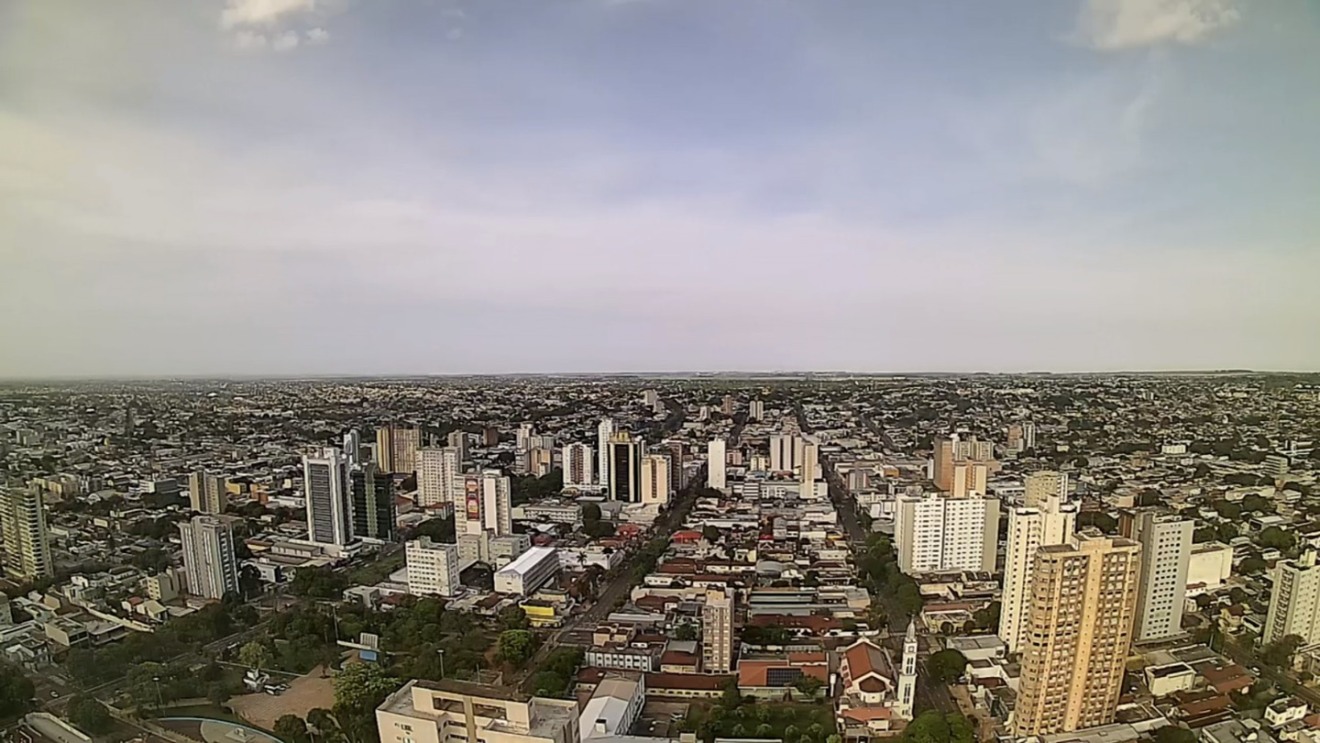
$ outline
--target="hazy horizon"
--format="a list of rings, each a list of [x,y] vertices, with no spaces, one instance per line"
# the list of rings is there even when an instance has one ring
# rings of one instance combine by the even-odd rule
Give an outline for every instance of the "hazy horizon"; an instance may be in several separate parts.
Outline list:
[[[1320,4],[1303,0],[1039,0],[990,4],[697,0],[13,0],[0,6],[0,364],[0,380],[656,373],[833,370],[866,374],[1320,370],[1320,138]]]

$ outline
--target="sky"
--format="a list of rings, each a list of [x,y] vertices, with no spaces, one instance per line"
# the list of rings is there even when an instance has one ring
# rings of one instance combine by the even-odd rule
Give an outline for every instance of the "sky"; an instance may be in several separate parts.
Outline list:
[[[1065,371],[1223,369],[1320,370],[1320,1],[1296,0],[323,0],[0,0],[0,369],[0,377],[402,374],[704,370]]]

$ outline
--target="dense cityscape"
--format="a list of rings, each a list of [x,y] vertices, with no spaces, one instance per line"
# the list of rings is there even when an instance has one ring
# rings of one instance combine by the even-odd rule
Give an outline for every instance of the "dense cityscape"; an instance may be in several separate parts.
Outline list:
[[[282,743],[712,743],[719,741],[969,743],[973,741],[1259,743],[1320,741],[1320,491],[1320,377],[1226,372],[1221,374],[952,376],[736,375],[11,383],[0,389],[0,522],[4,559],[0,606],[0,719],[10,740],[49,743],[125,740]]]

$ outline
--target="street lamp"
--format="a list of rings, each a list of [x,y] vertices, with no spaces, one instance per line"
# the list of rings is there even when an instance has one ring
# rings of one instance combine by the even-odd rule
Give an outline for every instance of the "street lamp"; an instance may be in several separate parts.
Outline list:
[[[160,676],[153,676],[153,680],[156,692],[157,692],[157,698],[158,702],[157,707],[158,710],[163,707],[163,699],[160,684]]]
[[[446,677],[444,665],[444,659],[445,649],[438,649],[437,652],[439,656],[440,660],[440,667],[442,679]]]

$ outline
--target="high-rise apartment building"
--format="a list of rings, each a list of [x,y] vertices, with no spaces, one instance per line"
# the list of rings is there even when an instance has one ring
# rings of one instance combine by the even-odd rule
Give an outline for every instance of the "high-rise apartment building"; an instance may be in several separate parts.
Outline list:
[[[349,495],[347,460],[337,448],[327,447],[303,457],[303,471],[306,513],[308,526],[308,540],[314,543],[329,546],[344,546],[353,541],[352,511]]]
[[[1021,663],[1020,691],[1011,726],[1014,735],[1020,737],[1049,735],[1109,724],[1114,720],[1135,621],[1141,545],[1125,538],[1109,538],[1090,530],[1076,536],[1069,544],[1041,547],[1032,579],[1029,617]]]
[[[1069,476],[1067,472],[1049,471],[1039,471],[1027,475],[1024,482],[1024,506],[1031,508],[1037,508],[1052,496],[1067,501],[1069,487]]]
[[[1063,502],[1055,493],[1037,507],[1023,507],[1011,509],[1008,516],[1007,541],[1000,621],[998,633],[1011,653],[1021,652],[1027,627],[1030,592],[1038,554],[1041,547],[1069,543],[1076,530],[1077,504]]]
[[[1262,636],[1262,643],[1267,645],[1290,635],[1296,635],[1302,638],[1304,646],[1320,642],[1320,567],[1317,563],[1317,552],[1307,549],[1297,560],[1280,560],[1273,569],[1273,585],[1267,617]]]
[[[895,542],[901,571],[908,574],[968,571],[995,572],[1000,501],[992,497],[980,496],[958,498],[943,494],[930,493],[920,496],[904,496],[896,503]]]
[[[594,455],[590,446],[580,443],[573,443],[563,447],[561,454],[563,477],[563,483],[565,487],[582,487],[594,484]]]
[[[794,472],[800,466],[803,453],[804,441],[800,437],[786,434],[770,436],[770,467],[773,472]]]
[[[411,473],[416,471],[416,452],[421,446],[421,433],[419,427],[401,426],[392,423],[376,431],[376,449],[377,463],[381,471],[389,473]]]
[[[1147,642],[1169,638],[1182,634],[1182,610],[1186,596],[1187,576],[1193,542],[1194,523],[1177,516],[1146,511],[1136,515],[1133,538],[1141,545],[1141,563],[1134,637],[1135,642]]]
[[[684,464],[686,456],[683,441],[670,441],[663,444],[668,450],[671,470],[670,477],[672,488],[676,491],[684,489],[687,485],[687,474]]]
[[[453,597],[460,587],[459,549],[457,545],[434,542],[427,537],[407,542],[405,555],[406,559],[408,592],[415,596],[435,595],[447,597]]]
[[[659,402],[659,394],[657,390],[653,389],[648,389],[643,391],[642,398],[642,404],[649,408],[653,409]]]
[[[733,416],[735,409],[735,398],[731,395],[725,395],[722,400],[721,409],[721,413],[725,416]]]
[[[468,436],[466,432],[460,429],[450,432],[446,438],[446,446],[457,450],[460,462],[465,462],[469,460],[468,440]]]
[[[554,458],[553,449],[548,447],[534,447],[526,452],[526,473],[536,477],[542,477],[548,475],[553,470]]]
[[[357,429],[351,429],[344,434],[342,442],[343,451],[348,461],[350,468],[355,468],[364,463],[362,456],[362,445],[360,433]]]
[[[227,500],[227,480],[224,476],[213,476],[205,470],[198,469],[189,475],[189,493],[191,510],[201,513],[217,514],[223,513]]]
[[[516,434],[516,448],[517,452],[525,452],[532,448],[532,437],[535,435],[534,426],[531,422],[521,423]]]
[[[463,502],[455,505],[457,535],[481,535],[487,532],[493,532],[495,536],[504,536],[512,533],[511,481],[500,470],[488,469],[477,475],[468,475],[463,478]]]
[[[421,508],[435,508],[451,505],[459,498],[462,481],[462,454],[457,447],[427,447],[418,450],[416,457],[417,503]]]
[[[353,511],[352,520],[354,537],[390,542],[394,537],[396,524],[395,515],[393,479],[390,474],[379,471],[374,463],[368,463],[350,472],[351,494]]]
[[[629,502],[639,502],[641,494],[640,478],[641,464],[645,443],[640,439],[634,439],[628,431],[619,431],[612,436],[608,445],[610,477],[607,493],[610,500]]]
[[[228,593],[239,592],[239,568],[234,548],[234,540],[231,523],[228,519],[209,515],[197,515],[190,521],[179,524],[186,584],[188,593],[197,596],[212,599],[221,599]]]
[[[763,420],[764,416],[764,402],[758,399],[755,399],[749,402],[748,411],[748,420],[756,422]]]
[[[42,494],[40,490],[32,488],[0,488],[0,535],[3,539],[5,576],[16,582],[31,580],[54,575],[54,564],[51,555]]]
[[[971,492],[984,493],[986,488],[985,483],[989,473],[996,464],[993,459],[993,443],[988,441],[980,441],[974,437],[962,438],[955,434],[948,438],[935,441],[931,476],[939,490],[960,496]]]
[[[815,481],[820,479],[819,462],[819,444],[814,441],[807,440],[803,442],[801,460],[798,464],[799,473],[800,493],[803,498],[814,498]]]
[[[598,427],[598,442],[597,451],[598,459],[597,475],[599,484],[608,491],[610,484],[610,454],[609,445],[615,433],[614,422],[612,418],[603,418]]]
[[[733,639],[734,599],[729,589],[711,587],[706,590],[705,603],[702,609],[702,636],[703,670],[707,673],[729,673],[733,666]]]
[[[952,488],[953,480],[953,468],[955,456],[956,437],[949,439],[937,439],[934,444],[932,479],[938,489],[948,491]]]
[[[708,443],[707,460],[707,485],[711,488],[723,491],[727,488],[726,468],[727,456],[725,439],[721,438],[715,438]]]
[[[667,505],[673,492],[670,477],[670,458],[663,454],[648,454],[642,457],[640,476],[640,502],[644,504]]]

